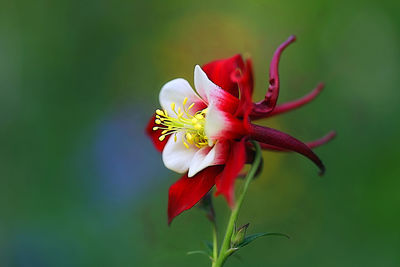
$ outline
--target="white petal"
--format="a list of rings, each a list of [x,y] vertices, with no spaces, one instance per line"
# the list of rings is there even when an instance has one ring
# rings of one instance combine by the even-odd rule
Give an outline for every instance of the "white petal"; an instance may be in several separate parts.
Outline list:
[[[206,101],[209,102],[209,96],[211,91],[220,89],[219,87],[210,80],[209,79],[206,74],[201,68],[199,65],[195,65],[194,76],[194,82],[196,90],[201,97]]]
[[[180,173],[184,173],[188,171],[192,159],[196,153],[199,149],[193,145],[189,147],[189,149],[184,146],[182,140],[184,133],[178,131],[177,136],[177,140],[176,143],[173,136],[170,137],[162,153],[162,158],[165,166],[169,169],[176,172]]]
[[[226,144],[217,142],[213,147],[205,147],[196,152],[190,164],[188,175],[188,177],[192,177],[202,170],[208,167],[225,163],[226,159],[227,151],[229,148]]]
[[[221,111],[214,105],[209,105],[204,128],[205,132],[205,133],[208,138],[209,145],[211,145],[216,141],[216,137],[220,135],[220,134],[226,127],[226,119],[225,114]]]
[[[177,110],[179,106],[182,110],[183,106],[183,102],[186,96],[188,98],[187,105],[201,101],[202,101],[197,95],[188,82],[185,79],[179,78],[170,81],[164,85],[161,89],[159,96],[159,101],[163,109],[167,110],[170,116],[176,117],[175,113],[171,110],[171,103],[175,103],[176,108],[174,109]]]

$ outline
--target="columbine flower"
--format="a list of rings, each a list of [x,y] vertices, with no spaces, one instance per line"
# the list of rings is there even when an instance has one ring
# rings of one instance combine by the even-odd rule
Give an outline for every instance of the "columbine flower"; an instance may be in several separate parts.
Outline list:
[[[196,204],[212,187],[216,184],[216,195],[223,194],[231,207],[234,203],[234,182],[245,163],[251,161],[253,151],[251,145],[247,141],[251,139],[258,141],[263,149],[298,152],[311,160],[320,168],[321,175],[324,171],[324,165],[311,149],[328,141],[334,137],[333,131],[319,140],[306,144],[278,130],[252,124],[251,121],[269,117],[300,107],[315,98],[323,88],[322,84],[309,94],[298,100],[276,106],[279,92],[279,81],[278,66],[281,53],[289,44],[295,41],[295,37],[291,36],[288,40],[281,45],[275,53],[270,68],[270,84],[265,99],[257,103],[252,103],[253,81],[252,64],[251,60],[244,61],[239,54],[231,58],[214,61],[201,67],[197,65],[194,71],[194,90],[185,79],[174,79],[163,86],[160,93],[159,98],[161,109],[157,109],[147,128],[147,132],[157,149],[161,151],[164,164],[168,168],[176,172],[184,174],[169,190],[168,217],[169,224],[174,217]]]

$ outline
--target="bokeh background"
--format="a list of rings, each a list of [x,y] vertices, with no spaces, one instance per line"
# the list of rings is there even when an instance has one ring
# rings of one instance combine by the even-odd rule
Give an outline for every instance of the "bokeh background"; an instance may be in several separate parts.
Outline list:
[[[268,231],[285,233],[293,237],[289,240],[278,237],[261,238],[239,252],[240,258],[229,258],[228,266],[400,266],[400,192],[399,135],[400,6],[398,1],[311,1],[143,1],[48,1],[5,0],[1,2],[0,19],[0,266],[209,266],[208,259],[202,255],[187,256],[186,251],[203,249],[203,240],[211,240],[211,227],[201,211],[196,208],[179,216],[169,228],[166,222],[167,189],[179,176],[165,169],[160,157],[144,134],[144,127],[158,103],[158,91],[171,78],[182,77],[192,82],[194,65],[239,53],[253,58],[256,80],[255,99],[261,99],[267,87],[268,67],[274,49],[292,33],[299,39],[284,52],[281,63],[281,102],[301,97],[322,80],[327,88],[314,102],[297,111],[264,122],[306,141],[320,137],[333,128],[339,133],[333,142],[315,150],[328,167],[324,178],[318,177],[316,167],[298,154],[265,153],[265,167],[261,177],[252,184],[240,216],[240,223],[251,222],[249,233]],[[229,213],[223,198],[216,198],[219,227],[224,227]]]

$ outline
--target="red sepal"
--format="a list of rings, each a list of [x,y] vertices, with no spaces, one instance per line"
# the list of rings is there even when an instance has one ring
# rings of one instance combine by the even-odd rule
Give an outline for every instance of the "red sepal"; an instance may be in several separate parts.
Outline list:
[[[162,141],[158,140],[161,135],[162,130],[153,130],[153,127],[156,127],[160,125],[155,124],[155,117],[156,115],[154,114],[151,119],[148,123],[146,129],[146,133],[150,138],[156,149],[161,152],[164,148],[170,136],[166,136],[166,138]]]
[[[197,202],[201,200],[206,193],[212,188],[215,183],[215,179],[217,175],[221,172],[223,166],[213,166],[205,169],[194,176],[188,179],[187,173],[171,186],[169,190],[168,209],[168,224],[170,224],[175,217],[184,211],[189,209],[193,207]]]
[[[235,181],[239,173],[242,169],[245,163],[246,159],[246,138],[243,138],[239,141],[233,141],[227,161],[225,164],[225,167],[221,175],[216,180],[216,189],[217,187],[216,195],[223,194],[232,209],[234,205],[234,187]]]
[[[238,54],[230,58],[217,60],[216,60],[206,64],[202,67],[203,71],[206,73],[208,78],[217,85],[237,98],[239,96],[239,92],[237,83],[232,80],[231,76],[233,72],[237,69],[244,70],[244,63],[242,58],[240,54]]]

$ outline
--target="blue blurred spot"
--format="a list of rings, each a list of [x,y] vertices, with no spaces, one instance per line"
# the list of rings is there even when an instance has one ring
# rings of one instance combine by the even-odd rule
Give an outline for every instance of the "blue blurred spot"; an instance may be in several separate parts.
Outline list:
[[[27,231],[23,230],[19,231],[18,234],[13,237],[7,248],[8,252],[6,258],[5,266],[28,267],[67,266],[76,266],[77,251],[71,243],[64,238],[57,237],[58,234],[54,232],[50,233],[48,229],[31,229]]]
[[[161,159],[161,155],[157,152],[144,132],[145,127],[150,116],[149,114],[143,114],[143,109],[121,109],[106,117],[100,122],[96,129],[93,151],[93,156],[96,168],[100,178],[99,182],[101,194],[114,204],[118,204],[122,205],[128,202],[134,197],[146,192],[146,190],[163,177],[167,177],[162,171],[164,168]]]

